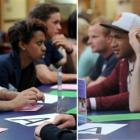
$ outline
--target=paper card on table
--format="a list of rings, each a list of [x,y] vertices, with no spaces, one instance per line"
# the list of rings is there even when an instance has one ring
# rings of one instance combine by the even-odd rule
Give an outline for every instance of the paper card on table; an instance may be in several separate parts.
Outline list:
[[[55,103],[56,101],[57,103],[58,97],[58,96],[44,93],[45,99],[44,103],[51,104]],[[41,103],[43,101],[38,101],[38,103]]]
[[[9,129],[7,128],[0,128],[0,133],[5,131]]]
[[[62,89],[61,95],[65,97],[76,97],[76,91],[72,91],[68,90],[69,91],[63,90]],[[49,93],[53,95],[57,95],[58,93],[58,91],[56,90],[50,90]]]
[[[75,84],[62,84],[62,89],[65,90],[77,90],[77,85]],[[56,85],[54,86],[50,87],[53,89],[58,89],[58,85]]]
[[[23,107],[19,109],[14,110],[16,111],[37,111],[43,107],[45,105],[38,104],[36,105],[30,105]]]
[[[127,113],[125,114],[119,114],[105,115],[92,115],[88,116],[88,119],[92,121],[93,122],[110,122],[115,121],[130,120],[140,120],[140,113]]]
[[[106,135],[115,131],[127,125],[128,124],[117,124],[107,123],[109,124],[105,123],[85,123],[87,124],[80,125],[78,128],[78,133],[81,134],[87,134],[102,135]]]
[[[7,120],[11,122],[17,123],[27,126],[34,126],[39,125],[45,121],[47,120],[48,121],[53,121],[53,119],[59,114],[55,113],[51,113],[53,114],[47,114],[39,115],[25,116],[16,117],[10,118],[5,118],[5,120]]]

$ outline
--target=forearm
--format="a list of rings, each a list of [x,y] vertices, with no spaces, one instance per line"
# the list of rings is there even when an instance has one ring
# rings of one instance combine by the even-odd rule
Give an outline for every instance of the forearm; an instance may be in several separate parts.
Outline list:
[[[134,72],[133,72],[131,85],[129,99],[129,105],[130,111],[135,112],[140,111],[140,55],[138,56],[137,57],[135,64]]]
[[[8,89],[3,89],[1,90],[0,91],[0,100],[9,100],[13,99],[17,96],[17,92],[6,90]]]
[[[0,101],[0,111],[6,111],[13,110],[14,109],[14,105],[12,101],[13,100],[9,101]]]
[[[57,81],[57,73],[53,71],[50,71],[45,65],[41,64],[41,65],[36,66],[37,68],[37,72],[36,70],[37,77],[41,83],[45,84],[50,83],[56,83]],[[75,80],[76,78],[76,74],[66,74],[62,73],[62,81],[66,81]]]
[[[102,76],[97,79],[98,80],[92,81],[89,83],[87,88],[88,88],[92,86],[94,86],[100,83],[106,79],[106,77],[102,77]]]
[[[77,77],[76,74],[66,74],[62,73],[62,80],[63,82],[66,81],[76,80]]]
[[[114,71],[112,74],[98,84],[95,85],[88,88],[87,89],[87,97],[93,97],[104,96],[108,96],[110,95],[119,93],[119,89],[117,77],[115,77],[119,75]]]
[[[96,102],[96,110],[124,110],[129,108],[128,102],[129,94],[126,92],[122,93],[119,93],[115,95],[107,96],[97,97],[95,98]],[[90,109],[94,108],[92,106],[91,98],[89,98],[88,101],[88,108]]]

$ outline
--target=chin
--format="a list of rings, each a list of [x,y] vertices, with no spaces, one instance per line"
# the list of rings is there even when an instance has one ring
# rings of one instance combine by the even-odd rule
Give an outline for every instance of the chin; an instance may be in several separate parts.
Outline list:
[[[94,49],[92,49],[92,52],[95,53],[97,51]]]
[[[124,56],[118,55],[117,54],[117,58],[119,59],[126,58]]]
[[[45,55],[41,56],[40,58],[44,59],[45,57]]]

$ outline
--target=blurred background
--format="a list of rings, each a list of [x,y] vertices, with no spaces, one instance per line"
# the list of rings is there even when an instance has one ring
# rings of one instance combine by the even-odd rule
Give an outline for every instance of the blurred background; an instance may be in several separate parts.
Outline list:
[[[69,15],[76,9],[76,4],[77,0],[0,0],[0,54],[9,52],[9,46],[7,36],[7,32],[8,28],[12,25],[17,21],[23,19],[24,19],[27,17],[28,13],[36,4],[43,3],[52,3],[58,7],[60,8],[60,10],[62,17],[62,34],[63,32],[66,36],[67,34],[67,23]]]
[[[140,0],[78,0],[78,11],[81,15],[82,14],[89,20],[93,19],[93,18],[98,16],[103,15],[110,19],[113,19],[116,14],[121,12],[124,11],[130,11],[136,13],[140,15]]]

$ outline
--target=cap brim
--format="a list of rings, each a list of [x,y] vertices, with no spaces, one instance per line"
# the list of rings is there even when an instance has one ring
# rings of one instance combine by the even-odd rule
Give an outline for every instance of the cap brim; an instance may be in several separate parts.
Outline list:
[[[106,24],[100,24],[101,26],[115,30],[120,31],[122,31],[127,33],[129,32],[125,30],[118,27],[114,25]]]

